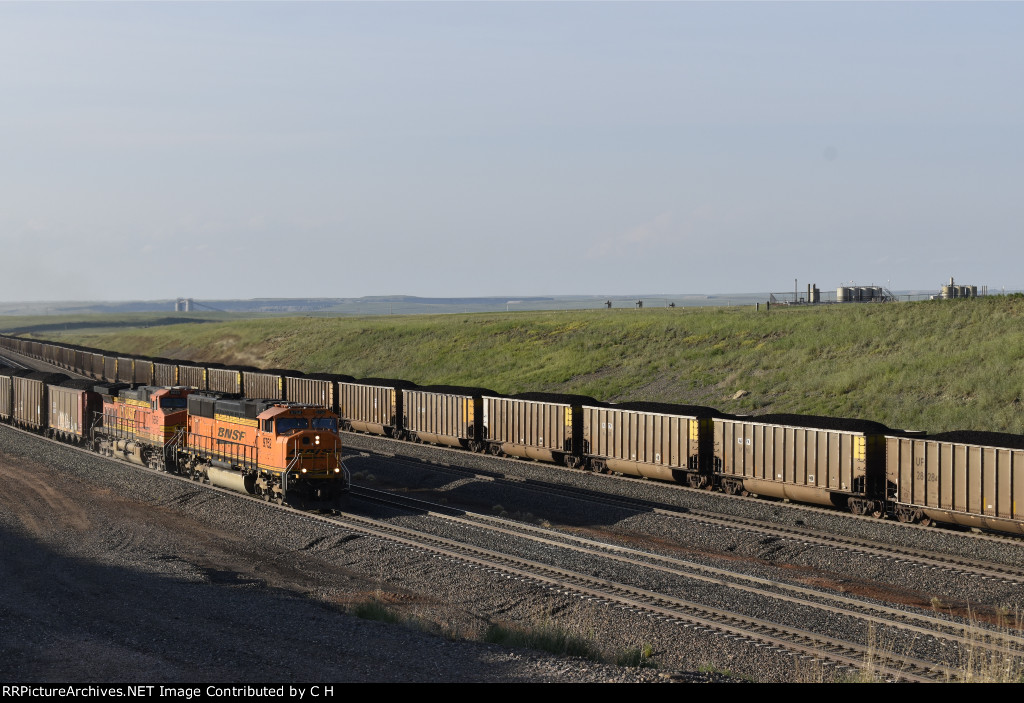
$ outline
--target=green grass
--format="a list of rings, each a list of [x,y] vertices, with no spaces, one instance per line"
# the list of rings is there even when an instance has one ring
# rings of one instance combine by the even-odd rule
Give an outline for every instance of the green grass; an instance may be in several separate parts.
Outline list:
[[[567,630],[553,623],[544,623],[533,627],[523,628],[494,624],[490,626],[484,636],[484,641],[490,643],[508,647],[533,649],[547,652],[560,656],[579,657],[599,662],[604,661],[599,648],[589,640],[573,635]]]
[[[641,668],[657,668],[657,663],[654,658],[654,653],[653,648],[648,643],[642,646],[629,649],[622,652],[616,657],[615,663],[619,666]]]
[[[372,600],[357,604],[352,610],[352,614],[362,619],[394,624],[404,623],[406,619],[402,616],[379,601]]]
[[[39,338],[77,343],[123,353],[366,376],[403,378],[417,383],[480,386],[499,392],[547,391],[579,393],[610,401],[644,400],[708,405],[733,413],[789,412],[867,418],[897,428],[937,431],[971,429],[1024,433],[1021,380],[1024,375],[1024,295],[947,301],[773,308],[770,312],[749,307],[628,309],[333,318],[277,318],[112,330],[106,333],[50,330]]]

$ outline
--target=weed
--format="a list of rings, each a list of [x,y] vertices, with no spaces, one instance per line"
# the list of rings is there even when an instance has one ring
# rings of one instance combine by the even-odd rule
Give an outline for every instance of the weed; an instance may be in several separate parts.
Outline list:
[[[600,650],[591,642],[583,638],[573,635],[567,630],[551,622],[546,622],[535,626],[525,628],[495,624],[491,624],[484,636],[484,641],[504,646],[534,649],[548,652],[560,656],[575,656],[597,661],[603,661]]]
[[[375,599],[358,604],[352,608],[352,614],[363,619],[395,624],[403,622],[404,618],[379,601]]]
[[[657,668],[657,662],[653,659],[654,653],[653,647],[649,644],[644,644],[643,646],[629,649],[622,652],[617,656],[615,661],[617,665],[625,667]]]
[[[996,613],[999,623],[995,629],[984,627],[972,616],[964,628],[964,635],[967,645],[961,649],[961,658],[958,669],[952,673],[951,678],[958,681],[972,683],[1024,683],[1024,654],[1020,653],[1017,642],[1022,623],[1022,613],[1016,610],[1012,611],[1007,607],[997,609]]]

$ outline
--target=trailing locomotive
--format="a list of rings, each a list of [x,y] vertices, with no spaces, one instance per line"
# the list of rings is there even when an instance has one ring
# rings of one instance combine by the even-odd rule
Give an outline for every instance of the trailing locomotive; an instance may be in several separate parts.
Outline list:
[[[184,467],[225,485],[276,500],[294,488],[303,475],[285,465],[302,454],[297,448],[290,455],[281,436],[261,434],[271,408],[296,403],[333,412],[342,429],[561,464],[574,468],[620,473],[744,495],[749,494],[846,509],[854,513],[927,524],[933,522],[1024,534],[1024,457],[1024,437],[994,433],[963,432],[934,435],[897,431],[871,421],[796,415],[731,416],[707,407],[649,403],[608,404],[583,396],[536,393],[507,397],[482,388],[421,387],[409,382],[279,370],[269,371],[159,359],[131,358],[70,346],[0,335],[1,347],[109,382],[131,377],[135,383],[190,386],[201,392],[231,392],[243,397],[272,395],[275,404],[215,413],[216,428],[202,424],[210,418],[197,412],[189,414],[189,434],[212,438],[211,432],[230,431],[248,448],[270,440],[278,453],[267,463],[194,442],[186,447]],[[0,420],[26,424],[26,420],[11,410],[15,388],[32,385],[0,374]],[[317,499],[334,494],[320,487],[295,489],[297,495]],[[309,475],[326,481],[318,463]],[[150,461],[155,461],[156,440],[149,440]],[[32,398],[47,393],[37,388]]]

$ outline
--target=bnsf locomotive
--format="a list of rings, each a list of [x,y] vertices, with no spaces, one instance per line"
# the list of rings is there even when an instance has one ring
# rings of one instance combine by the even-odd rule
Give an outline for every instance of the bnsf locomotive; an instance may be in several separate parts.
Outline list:
[[[85,445],[104,455],[185,476],[280,503],[309,508],[338,508],[350,489],[350,477],[342,462],[337,415],[324,407],[274,399],[250,399],[219,393],[197,392],[192,387],[137,385],[70,380],[65,375],[0,368],[0,419],[69,442]]]
[[[0,335],[0,346],[102,381],[143,384],[142,388],[120,390],[125,408],[147,406],[160,422],[124,415],[133,432],[116,436],[117,411],[108,422],[106,399],[98,437],[103,448],[152,466],[168,465],[236,489],[278,500],[293,494],[314,501],[347,489],[348,479],[340,462],[330,457],[336,421],[342,429],[542,461],[601,472],[614,472],[744,495],[750,494],[847,509],[853,513],[927,524],[935,522],[1024,534],[1024,437],[999,433],[959,432],[931,435],[893,430],[871,421],[799,415],[730,416],[708,407],[650,403],[607,404],[588,397],[539,393],[504,396],[485,389],[441,386],[423,387],[404,381],[259,369],[109,355],[100,351]],[[67,420],[75,414],[56,401],[48,418],[40,418],[35,403],[16,400],[30,391],[19,377],[0,378],[0,419],[40,428],[72,441],[82,429]],[[174,403],[188,405],[180,416],[168,412]],[[288,429],[289,418],[301,416],[305,425]],[[51,384],[53,397],[66,392]]]

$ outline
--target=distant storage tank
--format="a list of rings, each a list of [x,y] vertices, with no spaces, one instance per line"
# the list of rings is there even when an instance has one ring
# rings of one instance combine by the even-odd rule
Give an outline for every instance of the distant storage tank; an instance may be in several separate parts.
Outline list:
[[[960,298],[971,298],[979,296],[977,286],[956,285],[952,276],[949,282],[950,283],[942,286],[941,293],[941,298],[944,300]]]

